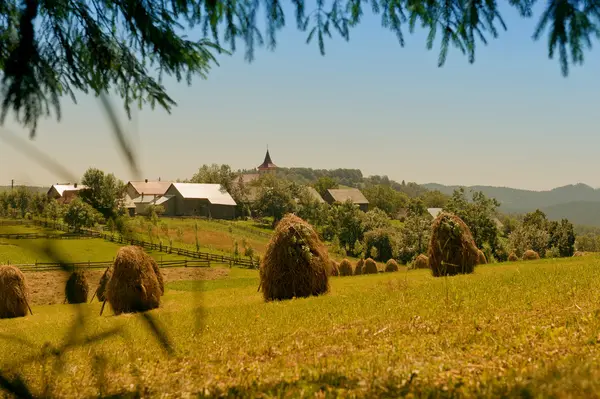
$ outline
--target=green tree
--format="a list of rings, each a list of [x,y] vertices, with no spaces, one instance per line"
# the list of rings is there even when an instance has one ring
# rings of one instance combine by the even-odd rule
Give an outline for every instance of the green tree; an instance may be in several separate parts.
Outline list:
[[[266,175],[257,181],[258,189],[257,197],[254,206],[259,215],[264,216],[269,216],[273,217],[273,227],[285,214],[297,211],[297,203],[295,200],[300,191],[300,187],[293,183],[276,177],[272,175]]]
[[[365,213],[362,219],[363,226],[363,230],[366,232],[377,229],[382,228],[387,228],[391,227],[391,222],[389,217],[385,212],[378,208],[375,208]]]
[[[378,208],[387,213],[391,217],[396,217],[400,209],[406,206],[408,199],[406,195],[395,190],[389,185],[378,184],[374,185],[369,185],[361,190],[362,192],[369,202],[369,206]]]
[[[396,257],[399,245],[399,236],[397,231],[389,227],[387,228],[377,228],[364,234],[364,245],[366,248],[370,248],[369,253],[372,258],[376,260],[385,261]]]
[[[426,208],[444,208],[449,200],[449,197],[438,190],[434,190],[432,191],[428,191],[422,194],[421,198]]]
[[[91,228],[95,225],[100,215],[97,211],[88,204],[76,197],[67,207],[63,218],[66,224],[74,230],[78,231],[82,228]]]
[[[63,207],[55,200],[53,199],[49,201],[48,202],[45,207],[44,212],[45,217],[53,221],[55,225],[57,221],[63,217],[64,210]]]
[[[326,225],[323,230],[323,237],[330,240],[336,236],[339,238],[340,246],[348,249],[350,253],[355,254],[355,250],[354,245],[356,241],[362,241],[364,233],[364,221],[365,213],[361,211],[357,205],[353,204],[351,200],[339,204],[335,204],[329,208],[328,220]]]
[[[339,188],[339,184],[332,178],[328,176],[322,176],[317,179],[317,180],[313,185],[313,186],[318,193],[322,196],[324,196],[328,189],[335,189]]]
[[[84,174],[82,178],[81,184],[87,187],[79,192],[79,196],[82,200],[90,205],[99,212],[106,219],[113,217],[119,213],[118,209],[122,201],[121,201],[125,192],[125,184],[120,180],[116,178],[114,174],[106,174],[101,170],[94,168],[89,168]]]
[[[194,76],[204,77],[216,62],[215,55],[224,52],[221,43],[226,43],[232,51],[238,48],[240,39],[245,43],[245,59],[252,62],[256,44],[266,43],[269,49],[274,49],[277,42],[277,32],[284,28],[286,20],[283,3],[278,0],[268,2],[202,1],[148,2],[127,0],[80,2],[47,2],[10,0],[3,2],[2,13],[5,23],[0,60],[3,76],[2,122],[10,110],[34,135],[39,118],[53,114],[59,119],[61,114],[61,96],[67,95],[76,100],[75,92],[101,94],[115,89],[129,114],[132,105],[148,103],[153,107],[157,104],[168,111],[176,104],[162,84],[162,77],[166,75],[191,82]],[[307,32],[308,43],[316,41],[321,54],[325,55],[325,39],[331,36],[334,28],[344,40],[349,40],[351,30],[357,26],[367,8],[381,17],[382,23],[404,46],[406,30],[418,25],[428,32],[427,48],[431,50],[437,38],[441,40],[438,66],[444,65],[451,45],[455,46],[473,62],[478,45],[498,36],[499,31],[506,28],[499,9],[501,1],[476,1],[465,3],[453,1],[403,2],[379,1],[370,5],[356,0],[317,2],[314,9],[302,0],[293,2],[294,19],[298,28]],[[585,49],[589,48],[598,31],[600,5],[593,1],[549,0],[542,13],[533,36],[537,40],[547,32],[549,58],[558,53],[562,73],[567,76],[570,64],[583,64]],[[522,17],[532,17],[536,2],[531,0],[511,0],[507,4],[516,9]],[[182,28],[182,22],[189,29],[204,33],[199,40],[188,39],[188,31]],[[267,21],[263,33],[259,27],[263,23],[258,11],[264,11]]]
[[[409,213],[401,232],[398,257],[401,262],[405,264],[409,262],[420,254],[426,253],[429,243],[431,232],[431,222],[428,217],[418,213]]]
[[[496,210],[500,205],[496,199],[492,198],[488,198],[481,192],[473,192],[471,203],[467,200],[464,188],[461,188],[454,191],[444,210],[460,217],[467,225],[471,231],[476,244],[478,248],[483,248],[484,244],[488,244],[494,253],[498,244],[498,240],[499,232],[495,220]]]

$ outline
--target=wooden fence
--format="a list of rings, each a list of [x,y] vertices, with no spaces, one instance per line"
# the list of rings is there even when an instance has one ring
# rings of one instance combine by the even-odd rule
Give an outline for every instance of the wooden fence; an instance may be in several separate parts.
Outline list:
[[[23,271],[45,271],[66,270],[70,271],[81,270],[105,269],[110,266],[113,265],[114,261],[102,261],[98,262],[85,262],[69,263],[47,262],[38,262],[30,264],[16,264],[12,266],[17,267]],[[183,267],[187,268],[210,267],[211,263],[210,260],[199,259],[189,260],[185,259],[181,260],[157,261],[159,268],[168,268]]]
[[[82,229],[75,233],[72,233],[70,228],[63,224],[45,221],[45,220],[34,219],[32,220],[24,220],[22,224],[32,224],[40,226],[49,227],[58,230],[64,231],[69,233],[70,238],[99,238],[124,245],[136,245],[148,250],[152,250],[172,254],[189,257],[194,259],[223,264],[234,265],[249,268],[254,268],[258,266],[257,262],[247,259],[237,258],[230,256],[220,255],[209,253],[168,246],[130,238],[125,238],[119,235],[113,235],[90,229]],[[62,238],[60,234],[55,235],[49,234],[23,233],[25,234],[12,234],[0,235],[0,238],[11,238],[15,239],[32,238],[49,238],[51,235],[55,238]]]

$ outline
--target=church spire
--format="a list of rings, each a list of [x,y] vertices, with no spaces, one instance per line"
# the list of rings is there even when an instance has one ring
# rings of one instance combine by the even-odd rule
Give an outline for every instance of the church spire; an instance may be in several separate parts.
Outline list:
[[[274,170],[278,167],[273,163],[267,145],[267,151],[263,162],[258,168],[259,172],[264,172]]]

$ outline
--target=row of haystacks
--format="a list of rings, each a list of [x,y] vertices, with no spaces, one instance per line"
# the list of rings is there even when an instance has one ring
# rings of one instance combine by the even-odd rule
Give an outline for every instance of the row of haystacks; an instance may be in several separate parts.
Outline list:
[[[287,214],[277,225],[262,260],[259,272],[260,280],[259,290],[266,301],[279,300],[322,295],[329,291],[329,276],[345,276],[380,273],[377,264],[373,259],[359,260],[354,267],[347,258],[338,263],[330,258],[327,249],[312,226],[302,219],[292,214]],[[389,260],[384,270],[389,272],[398,270],[398,264],[393,260]]]
[[[108,302],[116,315],[123,313],[139,312],[158,308],[160,304],[160,298],[164,293],[164,283],[162,274],[155,260],[144,252],[142,248],[135,246],[127,246],[119,249],[114,264],[105,271],[100,280],[98,288],[95,294],[100,302]],[[29,292],[24,273],[14,266],[0,266],[0,318],[26,317],[28,311],[32,313],[28,303]],[[69,277],[65,286],[65,302],[72,304],[87,303],[90,288],[85,273],[81,271],[75,271]]]

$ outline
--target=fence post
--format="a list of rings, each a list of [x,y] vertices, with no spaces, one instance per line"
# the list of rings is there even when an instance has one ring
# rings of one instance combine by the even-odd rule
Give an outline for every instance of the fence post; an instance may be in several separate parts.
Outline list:
[[[187,268],[187,259],[185,259],[184,263],[184,267]]]

